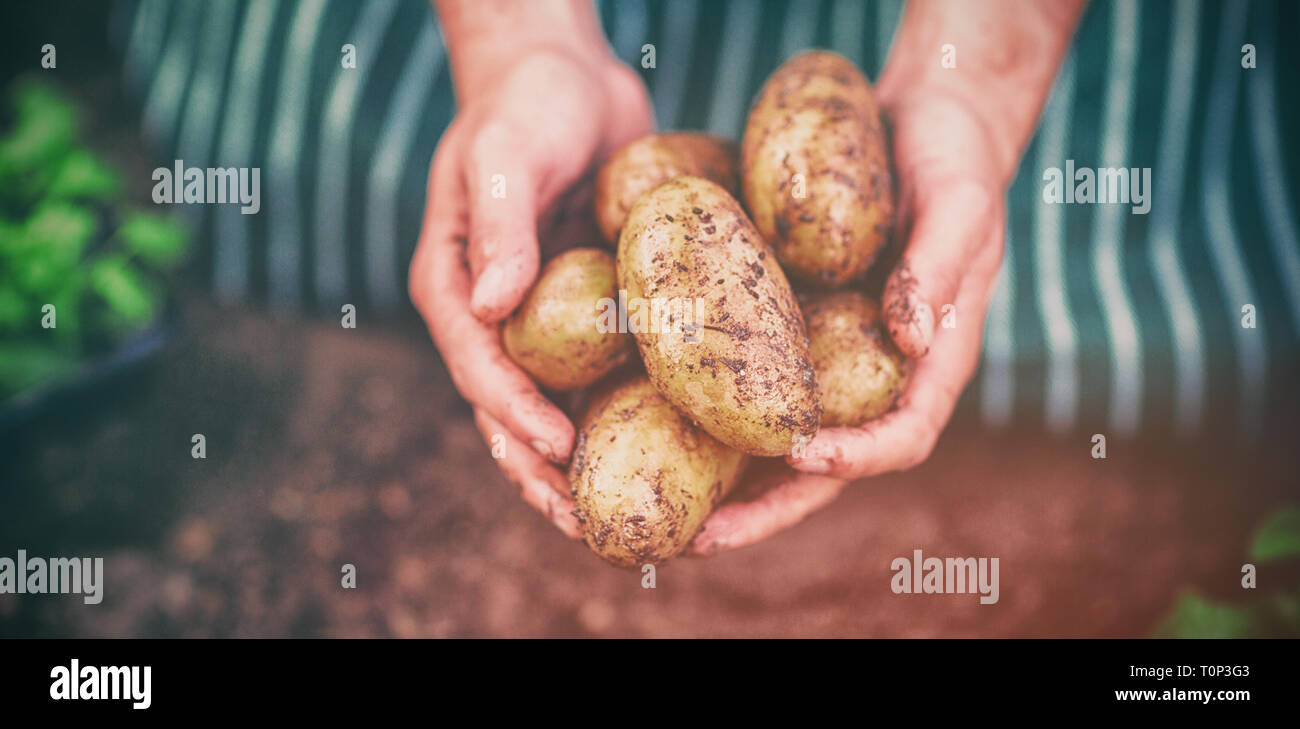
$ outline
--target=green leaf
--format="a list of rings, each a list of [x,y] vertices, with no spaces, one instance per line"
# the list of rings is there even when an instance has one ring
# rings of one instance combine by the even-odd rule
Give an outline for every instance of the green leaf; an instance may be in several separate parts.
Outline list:
[[[80,352],[82,348],[81,336],[83,328],[81,303],[86,290],[87,272],[81,267],[70,272],[59,289],[51,295],[49,303],[55,304],[57,315],[57,326],[54,332],[55,341],[63,351],[70,353]]]
[[[56,289],[63,280],[65,274],[69,272],[69,267],[58,265],[54,260],[36,255],[30,255],[21,259],[13,265],[12,270],[13,277],[20,287],[30,296],[36,298],[46,297]]]
[[[1292,636],[1300,636],[1300,590],[1292,594],[1279,594],[1271,597],[1269,603],[1269,610],[1281,626]]]
[[[16,257],[22,253],[26,246],[26,232],[23,224],[0,219],[0,257],[11,258]]]
[[[73,101],[52,84],[35,76],[29,76],[16,82],[12,89],[12,98],[20,119],[47,121],[51,119],[71,119],[75,124],[77,110]]]
[[[116,324],[123,329],[134,329],[149,323],[155,317],[157,297],[151,289],[147,281],[124,256],[114,255],[102,258],[95,262],[90,273],[90,288],[104,301],[115,316]]]
[[[98,220],[87,208],[63,201],[47,201],[40,205],[26,224],[27,243],[30,249],[38,251],[45,255],[63,260],[78,260],[98,228]]]
[[[57,160],[74,145],[77,128],[77,112],[73,103],[46,83],[28,80],[20,83],[14,89],[13,96],[17,114],[17,121],[13,130],[0,141],[0,177],[16,176]]]
[[[1263,562],[1300,556],[1300,505],[1294,505],[1285,508],[1270,516],[1258,529],[1251,550],[1251,557],[1256,561]]]
[[[44,165],[18,174],[6,175],[0,172],[0,208],[14,212],[21,212],[25,216],[42,198],[47,187],[54,174],[54,169],[49,165],[58,164],[56,160],[48,165]]]
[[[0,281],[0,333],[13,333],[29,328],[32,313],[38,311],[37,307],[32,306],[29,302],[13,284],[7,281]]]
[[[63,161],[46,191],[47,197],[53,197],[96,200],[103,201],[112,199],[120,189],[121,181],[115,171],[89,151],[77,149],[70,153]]]
[[[1183,595],[1169,615],[1164,618],[1156,629],[1154,637],[1197,638],[1238,638],[1256,636],[1259,630],[1258,621],[1249,609],[1211,602],[1197,595],[1189,593]]]
[[[82,207],[58,201],[43,203],[27,222],[21,240],[17,241],[13,255],[12,276],[20,287],[33,296],[46,296],[61,287],[76,266],[99,226],[95,217]]]
[[[164,217],[141,212],[135,212],[129,215],[115,235],[121,240],[124,248],[157,268],[167,269],[179,261],[187,252],[189,245],[189,234],[185,227],[171,219]]]

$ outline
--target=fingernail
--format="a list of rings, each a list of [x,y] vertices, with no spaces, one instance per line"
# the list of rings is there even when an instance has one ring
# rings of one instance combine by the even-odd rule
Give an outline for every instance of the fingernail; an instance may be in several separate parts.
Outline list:
[[[536,439],[531,442],[531,447],[542,456],[548,460],[554,460],[554,454],[549,445],[540,439]]]
[[[806,459],[795,461],[791,464],[793,468],[806,473],[825,474],[829,472],[830,468],[830,464],[827,460],[821,459]]]

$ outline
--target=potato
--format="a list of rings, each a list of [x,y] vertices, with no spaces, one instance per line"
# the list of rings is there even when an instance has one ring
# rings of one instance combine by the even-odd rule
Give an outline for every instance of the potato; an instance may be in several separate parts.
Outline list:
[[[673,407],[644,376],[637,376],[594,398],[582,420],[569,473],[575,500],[575,513],[587,544],[601,557],[617,565],[630,566],[661,562],[679,554],[697,533],[712,509],[733,488],[744,468],[747,456],[727,447],[694,425],[688,417]]]
[[[733,196],[738,192],[738,152],[736,144],[722,137],[700,133],[671,132],[651,134],[637,139],[623,146],[607,161],[598,173],[595,191],[595,210],[600,229],[611,246],[616,246],[620,231],[632,206],[641,195],[666,181],[681,175],[693,175],[709,179],[727,189]]]
[[[810,355],[816,374],[824,409],[821,424],[826,427],[859,425],[888,411],[904,388],[910,373],[910,361],[894,345],[885,332],[881,321],[880,306],[873,300],[856,290],[805,296],[802,302],[810,343]]]
[[[718,185],[699,177],[681,176],[646,193],[634,204],[620,238],[617,266],[620,289],[626,289],[629,329],[634,335],[650,379],[668,399],[724,444],[756,456],[787,455],[796,444],[812,438],[818,430],[821,408],[802,315],[784,273],[736,200]]]
[[[852,62],[828,51],[811,51],[790,59],[770,77],[750,111],[741,146],[743,197],[757,228],[774,248],[785,269],[795,278],[836,288],[864,273],[889,238],[894,210],[892,179],[880,111],[870,86]]]
[[[614,259],[608,252],[595,248],[577,248],[566,251],[550,261],[542,270],[534,286],[520,306],[502,326],[502,345],[512,360],[541,384],[556,390],[570,390],[586,387],[628,359],[632,352],[632,339],[625,333],[603,331],[597,326],[602,298],[611,304],[617,301]]]

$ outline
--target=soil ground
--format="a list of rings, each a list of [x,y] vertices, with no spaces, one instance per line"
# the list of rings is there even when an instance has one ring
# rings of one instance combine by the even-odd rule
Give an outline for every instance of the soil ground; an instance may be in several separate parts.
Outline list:
[[[580,543],[568,541],[528,506],[496,469],[427,337],[409,328],[369,326],[344,331],[336,321],[289,318],[197,300],[185,303],[186,334],[147,368],[42,416],[0,445],[0,544],[11,554],[104,556],[106,589],[102,605],[88,606],[68,595],[0,597],[0,636],[1129,636],[1146,634],[1186,588],[1230,599],[1236,597],[1251,527],[1294,490],[1293,456],[1284,442],[1242,453],[1225,446],[1110,442],[1105,461],[1093,460],[1087,433],[1059,439],[1028,431],[993,431],[970,419],[957,418],[924,466],[854,484],[831,507],[764,543],[708,559],[681,559],[658,568],[656,589],[642,589],[640,573],[609,568]],[[973,595],[894,595],[890,562],[918,548],[928,556],[987,556],[1000,558],[1000,601],[983,607]],[[356,565],[357,588],[345,591],[340,583],[344,563]],[[207,438],[207,459],[190,457],[194,432]]]

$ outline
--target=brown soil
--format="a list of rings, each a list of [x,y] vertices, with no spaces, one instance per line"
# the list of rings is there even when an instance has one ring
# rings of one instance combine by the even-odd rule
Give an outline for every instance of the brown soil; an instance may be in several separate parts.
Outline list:
[[[417,331],[369,325],[346,331],[335,321],[305,321],[193,301],[186,306],[188,335],[148,369],[33,422],[0,447],[6,472],[0,492],[0,557],[26,548],[30,554],[105,556],[106,599],[96,607],[69,596],[0,596],[0,635],[115,636],[1117,636],[1146,634],[1182,589],[1195,586],[1215,596],[1240,597],[1239,572],[1251,527],[1291,490],[1286,447],[1242,453],[1216,447],[1110,443],[1108,460],[1092,460],[1088,434],[1058,440],[1030,432],[993,432],[968,419],[954,422],[930,461],[916,470],[855,483],[832,508],[759,545],[707,559],[681,559],[658,569],[656,590],[641,589],[641,574],[611,568],[535,514],[496,469],[430,343]],[[1001,600],[982,607],[974,596],[896,595],[890,591],[890,561],[919,547],[928,556],[999,556]],[[193,433],[207,435],[207,459],[190,458]],[[340,587],[343,564],[357,566],[357,589]]]

